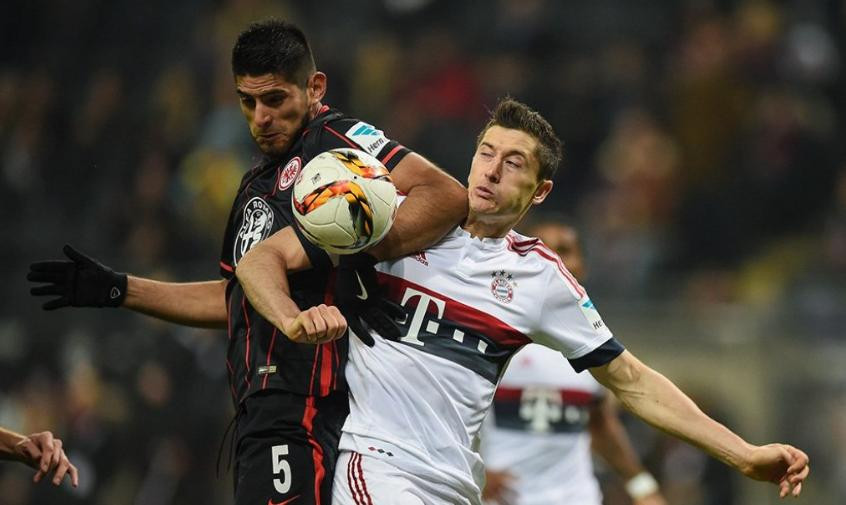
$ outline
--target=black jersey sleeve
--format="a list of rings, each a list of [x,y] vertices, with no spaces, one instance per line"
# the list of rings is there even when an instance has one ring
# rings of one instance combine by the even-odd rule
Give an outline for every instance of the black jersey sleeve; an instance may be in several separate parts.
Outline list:
[[[626,349],[620,342],[613,337],[611,337],[598,347],[589,353],[579,358],[569,360],[569,362],[576,372],[580,372],[586,369],[605,365],[621,354]]]
[[[234,277],[235,267],[232,261],[233,237],[234,232],[233,230],[236,225],[234,221],[238,209],[237,204],[237,197],[234,202],[228,218],[226,228],[223,237],[219,265],[219,270],[222,277],[228,280]]]
[[[385,167],[391,170],[411,151],[401,144],[388,138],[383,131],[369,124],[354,118],[342,117],[325,122],[321,126],[320,131],[314,132],[311,141],[306,143],[306,157],[309,159],[327,150],[344,147],[359,149],[379,159]]]
[[[292,226],[296,234],[311,263],[312,268],[320,270],[328,270],[332,268],[332,264],[329,254],[323,249],[310,242],[304,235],[297,224],[293,222]]]

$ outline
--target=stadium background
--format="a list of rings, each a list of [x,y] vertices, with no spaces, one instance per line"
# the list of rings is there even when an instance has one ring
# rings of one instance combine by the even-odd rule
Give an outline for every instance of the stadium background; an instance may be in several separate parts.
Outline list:
[[[43,313],[23,277],[30,261],[56,256],[67,241],[117,268],[158,278],[184,280],[216,278],[221,235],[233,192],[254,151],[233,93],[228,61],[233,38],[249,21],[268,15],[288,17],[307,29],[320,68],[329,74],[328,103],[369,121],[464,179],[475,136],[495,99],[508,93],[536,107],[550,119],[566,143],[566,159],[552,196],[535,215],[562,217],[577,225],[586,241],[590,275],[585,282],[610,327],[632,350],[689,391],[705,409],[754,442],[788,440],[811,454],[813,473],[798,503],[840,505],[846,498],[846,184],[844,52],[846,48],[846,1],[752,1],[502,0],[496,1],[394,0],[346,2],[103,0],[6,0],[0,18],[0,280],[0,424],[26,433],[49,428],[62,438],[81,475],[79,490],[30,485],[31,472],[19,465],[0,465],[0,504],[230,504],[230,475],[214,479],[220,438],[232,414],[223,367],[224,334],[164,325],[121,311],[88,309]],[[674,505],[754,505],[777,502],[775,488],[746,481],[701,454],[629,420],[640,452]],[[627,504],[618,481],[603,472],[607,505]]]

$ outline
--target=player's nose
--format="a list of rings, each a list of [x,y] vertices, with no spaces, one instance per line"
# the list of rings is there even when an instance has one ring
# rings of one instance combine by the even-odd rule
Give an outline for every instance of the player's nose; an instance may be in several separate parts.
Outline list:
[[[493,160],[487,167],[485,171],[485,176],[489,181],[494,182],[498,182],[500,178],[502,165],[500,160]]]
[[[272,116],[270,108],[263,105],[260,102],[256,104],[254,115],[254,120],[257,125],[263,128],[269,126],[272,122]]]

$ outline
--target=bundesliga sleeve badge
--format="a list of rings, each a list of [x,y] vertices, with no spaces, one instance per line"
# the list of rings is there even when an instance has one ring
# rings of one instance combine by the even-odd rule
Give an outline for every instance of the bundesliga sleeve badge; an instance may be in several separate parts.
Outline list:
[[[377,129],[373,126],[363,122],[359,121],[348,130],[345,134],[347,137],[358,145],[366,152],[372,156],[376,156],[389,141],[385,136],[383,131]]]

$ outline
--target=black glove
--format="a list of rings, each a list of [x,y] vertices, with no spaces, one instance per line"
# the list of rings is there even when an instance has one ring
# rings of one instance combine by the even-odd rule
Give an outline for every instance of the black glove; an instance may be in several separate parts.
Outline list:
[[[377,275],[374,265],[378,262],[374,257],[366,253],[339,256],[335,289],[335,304],[346,319],[349,327],[365,345],[371,346],[375,343],[366,328],[369,327],[385,338],[395,340],[400,338],[401,332],[396,320],[405,318],[405,312],[401,306],[384,298],[377,280]]]
[[[71,261],[61,260],[42,261],[31,264],[27,280],[38,283],[46,283],[46,285],[34,287],[29,292],[34,296],[59,296],[42,305],[44,310],[52,310],[66,306],[83,307],[119,307],[126,297],[127,283],[127,275],[116,271],[77,251],[67,243],[62,250]]]

